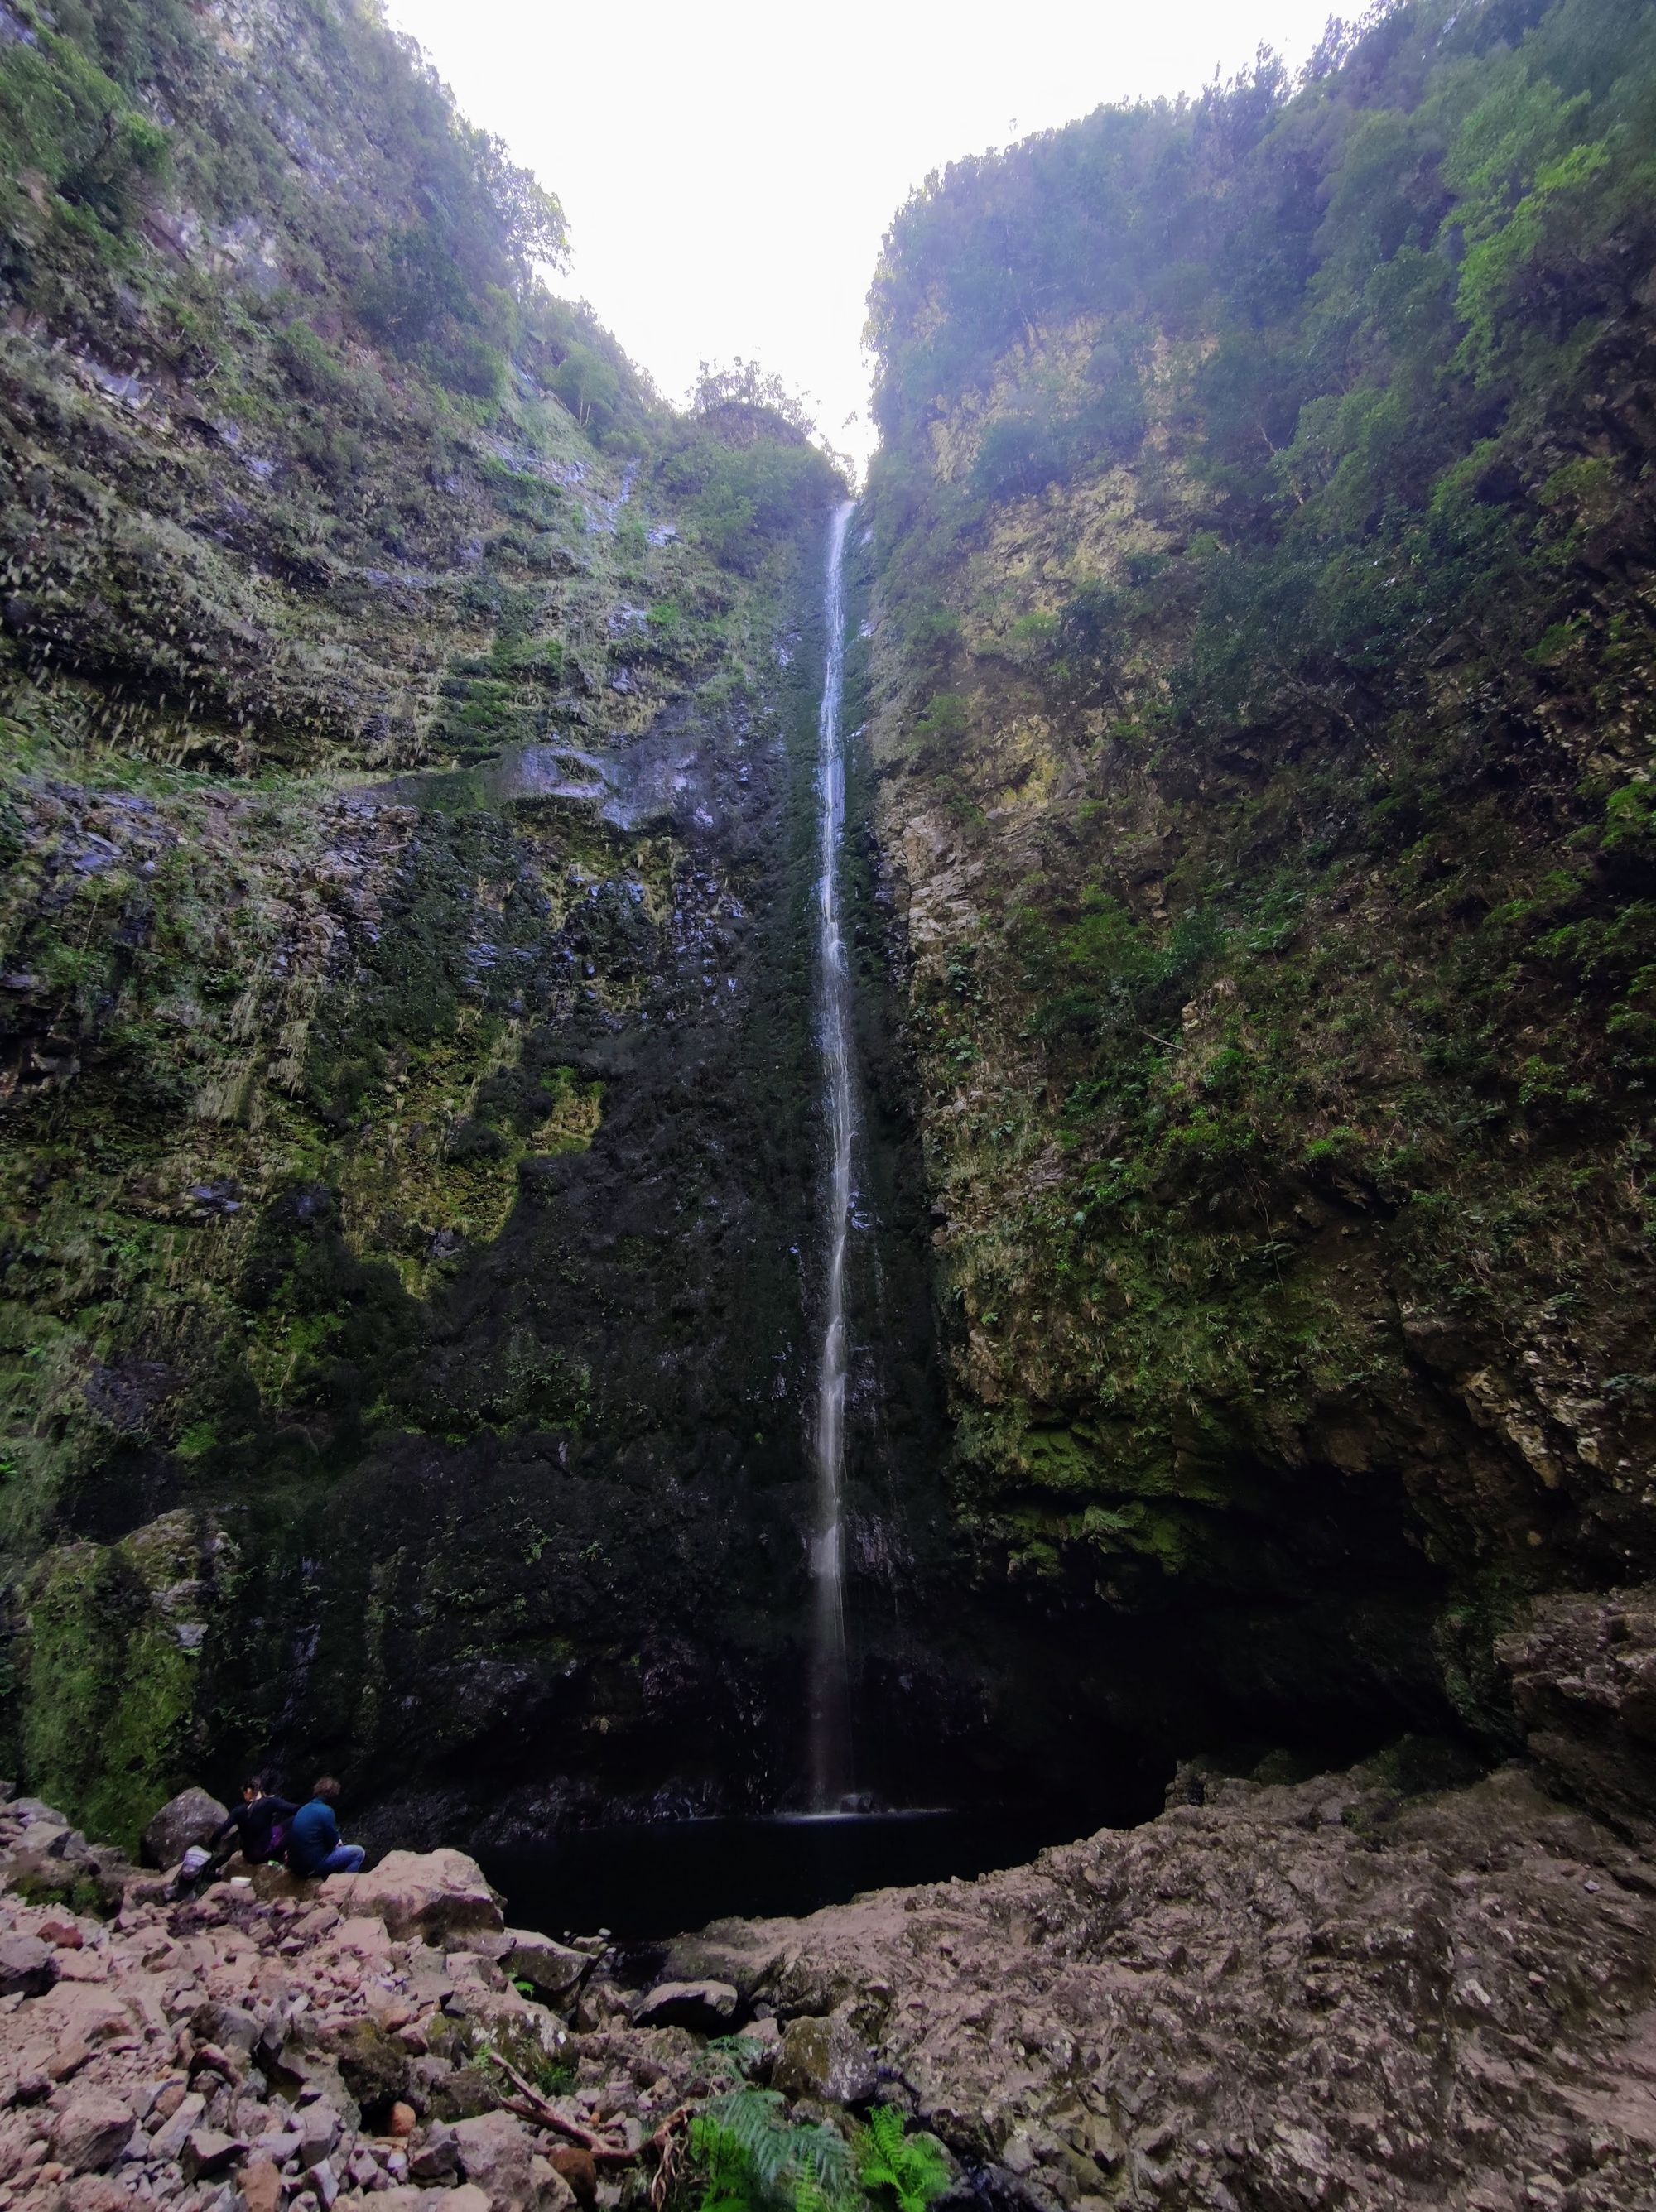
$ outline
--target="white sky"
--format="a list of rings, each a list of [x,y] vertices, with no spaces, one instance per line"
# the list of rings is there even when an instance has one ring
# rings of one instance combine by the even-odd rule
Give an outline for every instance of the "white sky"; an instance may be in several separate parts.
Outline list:
[[[563,202],[573,240],[574,265],[558,289],[583,296],[669,398],[683,398],[702,359],[755,358],[812,397],[827,438],[861,459],[872,441],[861,335],[868,286],[890,216],[930,168],[1076,117],[1110,100],[1200,88],[1218,67],[1229,76],[1265,41],[1296,67],[1316,43],[1334,0],[832,0],[809,9],[776,0],[387,0],[392,21],[418,38],[473,122],[496,134]]]

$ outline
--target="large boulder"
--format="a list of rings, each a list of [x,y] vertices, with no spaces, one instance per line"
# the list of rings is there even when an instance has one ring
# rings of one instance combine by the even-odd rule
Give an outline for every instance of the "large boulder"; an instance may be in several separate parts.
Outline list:
[[[459,2122],[454,2126],[453,2137],[463,2179],[484,2191],[492,2212],[538,2212],[539,2188],[531,2166],[536,2157],[536,2143],[527,2129],[509,2114],[496,2111]]]
[[[1511,1678],[1513,1704],[1526,1732],[1527,1748],[1552,1786],[1635,1838],[1649,1840],[1656,1832],[1656,1587],[1600,1594],[1561,1593],[1536,1600],[1523,1626],[1495,1641],[1495,1656]]]
[[[113,2163],[131,2140],[134,2128],[133,2114],[125,2101],[104,2090],[87,2090],[73,2096],[53,2120],[50,2138],[52,2156],[72,2174],[100,2170]]]
[[[409,2155],[409,2172],[415,2181],[424,2184],[445,2183],[459,2171],[459,2152],[453,2126],[437,2120],[426,2130],[422,2138],[412,2147]]]
[[[715,2035],[728,2030],[735,2021],[740,1999],[734,1984],[716,1980],[663,1982],[644,1993],[633,2008],[633,2024],[641,2027],[677,2027]]]
[[[155,1814],[143,1832],[142,1847],[143,1863],[156,1869],[176,1867],[189,1848],[205,1845],[227,1817],[227,1808],[204,1790],[193,1786],[178,1794]]]
[[[0,1936],[0,1996],[38,1996],[52,1988],[58,1978],[58,1967],[52,1949],[36,1936],[21,1932]]]
[[[283,2179],[279,2166],[270,2154],[261,2152],[247,2161],[239,2178],[243,2212],[280,2212],[283,2194]]]
[[[872,2097],[879,2079],[874,2055],[840,2012],[829,2015],[797,2018],[786,2026],[771,2074],[772,2085],[792,2097],[804,2096],[841,2105],[859,2105]]]
[[[500,1964],[511,1980],[528,1983],[541,2001],[555,2006],[568,2003],[579,1991],[597,1963],[593,1956],[530,1930],[505,1929],[506,1948],[500,1954]]]
[[[295,2126],[300,2139],[299,2157],[301,2164],[309,2169],[331,2155],[344,2129],[342,2115],[329,2099],[319,2096],[299,2108]]]
[[[595,2160],[590,2150],[573,2143],[557,2144],[545,2153],[547,2163],[566,2184],[575,2201],[587,2212],[593,2212],[596,2205],[599,2176]]]
[[[474,1860],[459,1850],[443,1848],[426,1854],[398,1850],[388,1853],[374,1869],[358,1874],[330,1875],[322,1882],[320,1895],[348,1915],[371,1915],[382,1919],[393,1940],[418,1936],[435,1946],[479,1929],[502,1930],[504,1925],[500,1900]]]
[[[183,2144],[180,2161],[186,2182],[193,2183],[217,2177],[244,2158],[248,2147],[244,2141],[210,2127],[200,2127],[192,2131]]]
[[[731,1984],[745,2001],[751,2001],[757,1987],[780,1961],[784,1949],[774,1923],[767,1924],[728,1918],[712,1923],[698,1932],[679,1936],[669,1945],[665,1961],[665,1972],[673,1979],[681,1981],[717,1980]]]

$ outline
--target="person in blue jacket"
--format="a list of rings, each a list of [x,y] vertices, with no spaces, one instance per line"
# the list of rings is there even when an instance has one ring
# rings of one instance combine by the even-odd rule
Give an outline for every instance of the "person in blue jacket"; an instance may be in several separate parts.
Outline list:
[[[364,1848],[341,1843],[335,1810],[341,1786],[336,1778],[326,1775],[316,1779],[310,1799],[295,1812],[287,1830],[286,1858],[290,1872],[301,1878],[360,1870],[365,1856]]]

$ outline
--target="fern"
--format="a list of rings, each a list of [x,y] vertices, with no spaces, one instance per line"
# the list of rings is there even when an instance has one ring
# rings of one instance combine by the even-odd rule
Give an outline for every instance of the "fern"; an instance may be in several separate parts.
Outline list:
[[[786,2100],[777,2093],[744,2087],[711,2100],[691,2124],[691,2149],[705,2174],[705,2187],[696,2212],[848,2212],[857,2195],[848,2146],[835,2129],[822,2124],[789,2124]]]
[[[891,2191],[899,2212],[923,2212],[948,2189],[950,2177],[947,2160],[941,2144],[930,2134],[906,2135],[904,2117],[893,2106],[874,2106],[859,2144],[858,2179],[870,2195],[882,2189]]]

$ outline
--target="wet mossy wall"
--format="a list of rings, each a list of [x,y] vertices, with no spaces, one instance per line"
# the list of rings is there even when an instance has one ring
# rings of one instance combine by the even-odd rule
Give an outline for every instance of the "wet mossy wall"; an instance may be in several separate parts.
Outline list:
[[[528,274],[523,222],[546,219],[367,9],[256,5],[237,15],[229,46],[189,11],[109,2],[35,19],[0,54],[8,103],[93,65],[134,114],[167,111],[165,155],[82,222],[73,167],[52,161],[7,233],[1,712],[0,1544],[6,1578],[1,1765],[99,1832],[125,1838],[184,1779],[228,1789],[247,1763],[339,1767],[387,1836],[568,1817],[591,1805],[776,1798],[794,1782],[808,1486],[803,1467],[817,1106],[807,959],[821,550],[836,476],[788,420],[725,395],[718,418],[675,416],[640,386],[612,341]],[[247,167],[210,150],[252,100]],[[417,331],[387,294],[441,279]],[[610,365],[565,404],[569,361]]]

